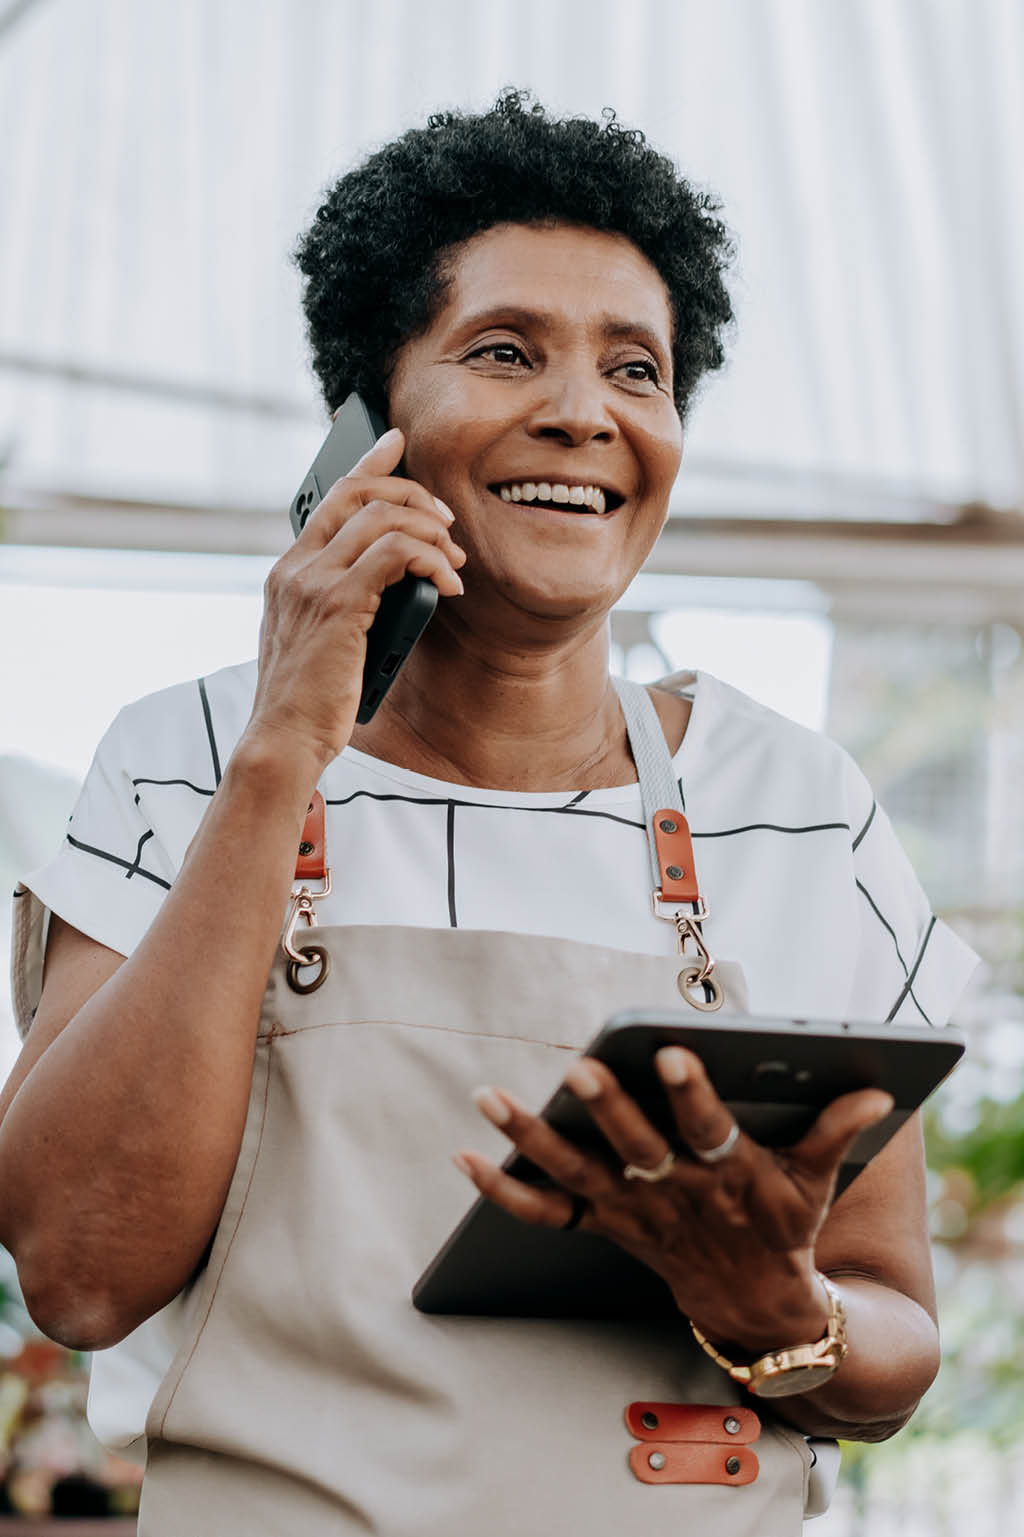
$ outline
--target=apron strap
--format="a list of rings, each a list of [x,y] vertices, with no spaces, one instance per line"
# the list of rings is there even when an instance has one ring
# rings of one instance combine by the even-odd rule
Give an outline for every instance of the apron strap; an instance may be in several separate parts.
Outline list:
[[[318,788],[311,798],[301,836],[298,852],[295,875],[296,882],[301,884],[310,879],[324,879],[326,875],[325,824],[325,802]]]
[[[682,798],[660,720],[645,687],[617,677],[614,681],[625,717],[630,747],[637,767],[652,877],[652,909],[655,916],[676,924],[680,953],[685,956],[687,943],[694,942],[698,953],[694,964],[680,975],[680,989],[684,998],[696,1008],[713,1011],[721,1006],[725,994],[712,974],[715,962],[704,940],[701,925],[708,911],[699,891],[689,825],[682,809]],[[664,904],[674,909],[664,913]]]
[[[637,768],[649,853],[653,890],[658,900],[693,903],[699,900],[690,833],[683,811],[683,802],[660,720],[646,688],[627,679],[613,678],[624,713],[630,747]]]
[[[646,688],[634,682],[620,678],[613,678],[625,718],[630,748],[637,768],[646,825],[650,826],[654,811],[664,808],[683,812],[683,802],[660,720]]]

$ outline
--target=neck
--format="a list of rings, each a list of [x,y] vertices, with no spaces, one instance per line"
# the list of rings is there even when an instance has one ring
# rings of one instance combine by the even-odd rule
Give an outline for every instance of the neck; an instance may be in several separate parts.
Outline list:
[[[351,745],[378,758],[439,778],[476,787],[525,790],[597,788],[635,780],[621,708],[608,672],[608,628],[606,622],[553,646],[501,647],[433,620],[371,723],[355,729]]]

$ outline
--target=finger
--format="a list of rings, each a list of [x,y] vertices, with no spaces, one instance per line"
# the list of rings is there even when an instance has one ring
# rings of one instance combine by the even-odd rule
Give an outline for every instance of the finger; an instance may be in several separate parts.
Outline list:
[[[564,1228],[574,1214],[574,1202],[565,1192],[527,1184],[516,1179],[482,1156],[471,1152],[461,1152],[453,1156],[453,1163],[471,1180],[482,1195],[522,1221],[554,1228]],[[584,1213],[576,1226],[584,1226],[588,1214]]]
[[[449,508],[417,482],[391,477],[346,475],[337,480],[309,518],[296,543],[301,549],[316,548],[327,544],[340,528],[369,503],[386,503],[398,508],[415,507],[432,518],[443,528],[450,528],[454,520]]]
[[[345,577],[346,584],[355,589],[378,594],[407,574],[433,582],[441,596],[457,596],[464,592],[463,582],[445,554],[434,545],[423,543],[398,530],[392,530],[374,541],[349,569]]]
[[[312,558],[333,566],[347,569],[380,538],[391,532],[402,532],[422,542],[437,545],[453,567],[463,566],[467,554],[452,538],[447,527],[436,513],[409,506],[398,506],[388,501],[373,501],[361,507],[340,527],[326,546]]]
[[[829,1208],[841,1162],[859,1133],[885,1116],[892,1105],[891,1097],[875,1089],[842,1096],[826,1107],[802,1140],[792,1148],[772,1154],[768,1166],[758,1170],[745,1196],[754,1224],[765,1234],[771,1233],[784,1248],[812,1242]]]
[[[665,1090],[680,1137],[697,1155],[719,1148],[731,1135],[736,1122],[732,1112],[724,1105],[711,1084],[700,1058],[681,1047],[662,1047],[655,1055],[656,1068]],[[749,1139],[741,1132],[728,1159],[734,1163],[749,1151]]]
[[[609,1194],[617,1188],[617,1178],[602,1160],[579,1149],[537,1116],[533,1115],[512,1096],[500,1089],[482,1087],[473,1091],[472,1097],[479,1110],[528,1158],[557,1184],[572,1192],[594,1200]]]
[[[373,475],[389,475],[401,461],[405,448],[404,435],[398,427],[392,427],[383,433],[376,441],[359,459],[348,473],[352,475],[368,474]]]
[[[407,493],[423,493],[448,523],[454,522],[454,512],[439,498],[434,496],[418,483],[403,477],[396,477],[393,473],[400,463],[405,449],[405,438],[400,429],[393,427],[383,434],[377,441],[340,480],[347,481],[386,476],[391,489],[398,487]]]
[[[581,1058],[566,1074],[565,1083],[586,1106],[589,1114],[624,1164],[650,1169],[656,1168],[671,1150],[664,1136],[653,1126],[632,1097],[626,1093],[608,1067],[593,1058]]]
[[[835,1173],[850,1148],[862,1131],[884,1119],[895,1105],[892,1096],[880,1090],[870,1089],[843,1095],[826,1106],[806,1134],[787,1154],[790,1164],[818,1178]]]

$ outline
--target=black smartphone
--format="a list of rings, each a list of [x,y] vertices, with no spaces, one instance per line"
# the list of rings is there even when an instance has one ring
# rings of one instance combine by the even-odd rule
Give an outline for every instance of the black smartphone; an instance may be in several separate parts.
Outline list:
[[[357,721],[362,724],[370,721],[433,613],[439,596],[432,582],[408,574],[382,592],[380,605],[367,636],[367,649]],[[358,394],[352,392],[340,408],[325,439],[289,508],[293,532],[297,537],[312,513],[338,479],[347,474],[388,428],[379,414],[370,409]]]

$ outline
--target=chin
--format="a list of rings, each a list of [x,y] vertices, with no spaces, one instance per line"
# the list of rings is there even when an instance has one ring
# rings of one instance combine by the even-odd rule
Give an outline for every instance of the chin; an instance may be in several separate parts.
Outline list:
[[[533,584],[518,583],[505,585],[502,590],[509,600],[519,611],[549,621],[591,619],[603,618],[620,595],[620,589],[566,579],[559,583],[548,582]]]

